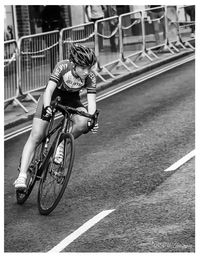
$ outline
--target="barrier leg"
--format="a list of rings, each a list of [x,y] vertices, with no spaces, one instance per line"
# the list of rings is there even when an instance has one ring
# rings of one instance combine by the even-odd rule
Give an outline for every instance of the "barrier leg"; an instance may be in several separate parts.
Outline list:
[[[29,93],[26,94],[31,98],[29,99],[33,100],[33,102],[37,104],[39,102]]]
[[[13,101],[14,102],[15,101],[27,114],[28,111],[24,106],[19,100],[15,98]]]

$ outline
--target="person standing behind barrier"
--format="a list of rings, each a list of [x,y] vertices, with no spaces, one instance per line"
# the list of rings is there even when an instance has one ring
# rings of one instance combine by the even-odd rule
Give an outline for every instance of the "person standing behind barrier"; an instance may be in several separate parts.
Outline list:
[[[117,10],[115,5],[108,5],[106,11],[106,17],[110,17],[118,15],[117,14]],[[111,34],[112,34],[118,25],[118,23],[117,19],[113,19],[109,21],[109,25]],[[117,49],[115,41],[115,34],[111,37],[110,38],[110,43],[111,51],[113,52],[117,52]]]
[[[195,5],[190,5],[192,6],[185,6],[184,9],[186,14],[189,15],[190,19],[190,21],[194,22],[195,20]],[[195,35],[195,26],[194,24],[190,26],[191,30],[191,36],[194,37]]]
[[[167,20],[167,37],[168,41],[172,41],[177,40],[178,42],[179,38],[179,30],[178,21],[177,6],[175,5],[169,5],[171,6],[167,6],[167,14],[166,12]]]
[[[86,5],[85,8],[85,12],[87,16],[88,20],[88,21],[96,23],[94,22],[97,22],[99,20],[103,19],[105,15],[104,13],[106,9],[104,5]],[[101,36],[98,36],[98,40],[99,48],[100,51],[103,50],[103,37]],[[102,35],[103,29],[103,25],[102,23],[98,23],[98,33],[101,35]]]
[[[149,8],[154,8],[158,9],[153,9],[148,11],[148,15],[150,16],[151,20],[159,19],[158,21],[153,21],[153,28],[156,42],[156,46],[157,45],[161,44],[160,33],[160,25],[161,25],[163,33],[163,37],[165,41],[166,36],[165,29],[165,23],[164,16],[160,21],[160,18],[164,15],[164,10],[163,8],[157,8],[157,7],[159,7],[162,5],[150,5]]]
[[[130,7],[127,5],[116,5],[117,15],[119,16],[123,14],[131,12],[130,11]],[[123,19],[124,23],[122,23],[122,26],[127,27],[128,23],[129,24],[131,23],[127,22],[127,19]],[[122,30],[122,37],[126,36],[125,35],[124,30]]]
[[[55,30],[60,30],[65,27],[65,22],[62,16],[62,11],[59,5],[46,5],[41,13],[42,24],[42,28],[43,32],[47,32]],[[56,57],[58,53],[58,47],[56,46],[57,49],[55,51],[55,47],[50,46],[55,44],[55,42],[51,43],[49,39],[46,40],[47,47],[50,47],[49,52],[50,50],[50,66],[51,72],[52,72],[57,61],[58,61]]]

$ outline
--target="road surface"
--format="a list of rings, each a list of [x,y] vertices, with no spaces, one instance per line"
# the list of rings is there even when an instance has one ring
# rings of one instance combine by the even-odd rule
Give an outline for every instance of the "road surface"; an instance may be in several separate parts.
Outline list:
[[[5,142],[5,190],[5,252],[45,252],[52,251],[63,240],[64,247],[60,248],[60,252],[194,252],[195,248],[194,175],[194,157],[189,160],[176,170],[165,170],[195,149],[195,65],[192,61],[139,84],[99,102],[98,107],[101,111],[99,120],[100,128],[98,134],[94,135],[90,133],[79,138],[76,142],[76,150],[75,163],[70,181],[62,200],[54,211],[48,216],[41,216],[37,209],[37,184],[32,194],[23,206],[16,204],[14,189],[12,185],[17,175],[16,169],[23,146],[29,134],[27,133]],[[103,212],[109,213],[79,235],[77,231],[90,220]],[[72,234],[76,235],[73,240]]]

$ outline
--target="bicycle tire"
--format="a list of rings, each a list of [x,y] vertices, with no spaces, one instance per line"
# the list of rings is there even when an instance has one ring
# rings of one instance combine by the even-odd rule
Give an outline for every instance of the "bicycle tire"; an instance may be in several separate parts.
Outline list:
[[[38,169],[39,163],[40,163],[42,158],[42,154],[44,146],[43,142],[41,142],[36,148],[32,159],[27,171],[27,181],[26,179],[27,188],[24,190],[16,190],[16,195],[17,203],[20,204],[25,204],[23,203],[27,200],[31,193],[36,182]]]
[[[40,214],[44,215],[48,215],[55,209],[62,197],[69,181],[73,165],[75,153],[74,142],[74,138],[72,134],[68,133],[61,133],[59,137],[56,142],[52,144],[46,159],[43,174],[39,184],[38,195],[38,207]],[[65,142],[64,153],[64,159],[63,166],[57,165],[53,162],[54,158],[55,151],[62,140],[66,141]],[[58,187],[58,191],[56,190]]]

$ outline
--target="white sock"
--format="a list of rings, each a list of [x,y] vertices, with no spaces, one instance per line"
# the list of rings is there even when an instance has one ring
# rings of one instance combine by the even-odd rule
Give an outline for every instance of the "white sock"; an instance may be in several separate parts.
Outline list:
[[[23,173],[19,173],[18,177],[22,177],[26,179],[27,179],[27,174]]]

